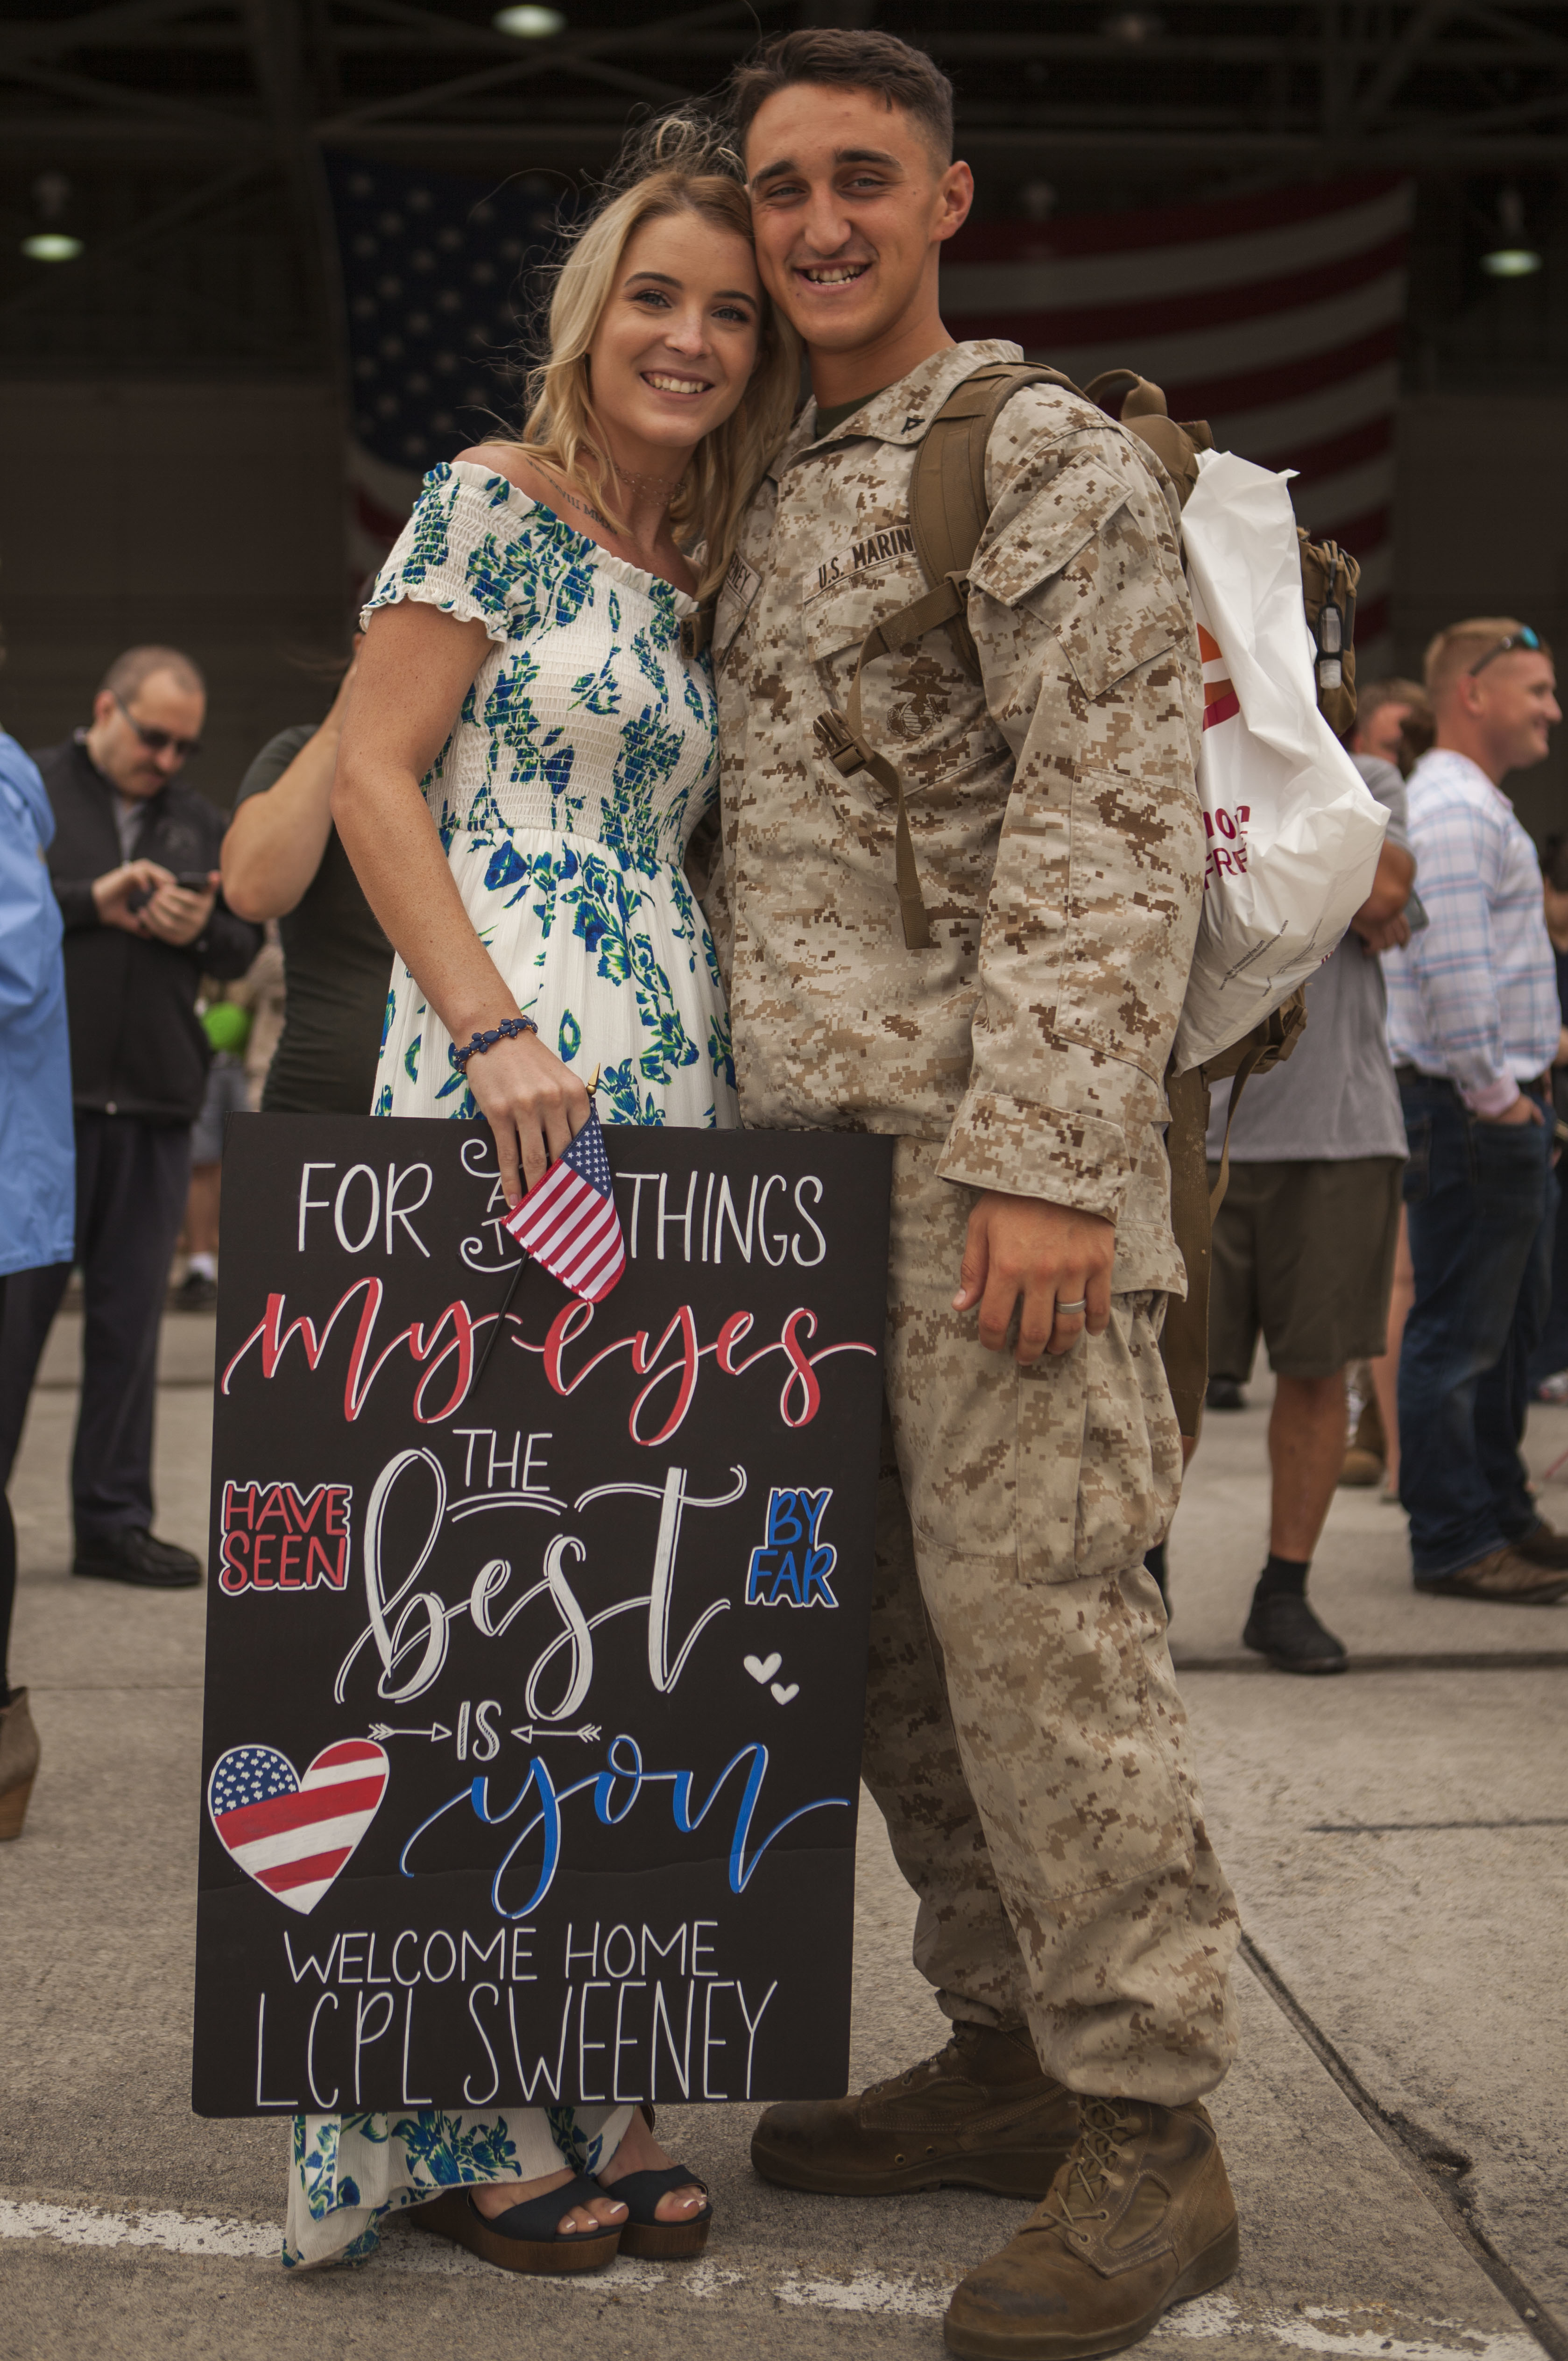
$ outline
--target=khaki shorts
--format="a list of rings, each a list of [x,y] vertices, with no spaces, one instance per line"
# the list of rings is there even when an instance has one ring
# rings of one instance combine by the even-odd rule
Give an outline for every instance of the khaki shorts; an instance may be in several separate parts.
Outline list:
[[[1209,1329],[1209,1371],[1245,1383],[1251,1370],[1260,1329],[1276,1374],[1305,1379],[1332,1376],[1354,1360],[1378,1357],[1384,1351],[1398,1222],[1403,1158],[1383,1156],[1357,1159],[1231,1163],[1227,1195],[1214,1224]],[[1218,1179],[1218,1165],[1209,1165],[1211,1186]]]

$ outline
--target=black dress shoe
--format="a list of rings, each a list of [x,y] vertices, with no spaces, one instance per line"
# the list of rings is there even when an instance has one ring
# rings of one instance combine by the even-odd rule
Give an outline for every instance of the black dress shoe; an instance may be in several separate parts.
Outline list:
[[[203,1571],[201,1562],[194,1554],[182,1547],[156,1537],[148,1532],[143,1532],[140,1536],[148,1554],[156,1561],[184,1571],[194,1569],[195,1578],[200,1580]]]
[[[192,1269],[172,1294],[170,1300],[171,1309],[182,1312],[203,1312],[215,1307],[218,1298],[217,1283],[204,1273]]]
[[[192,1553],[155,1538],[145,1529],[127,1527],[79,1540],[72,1567],[73,1575],[119,1581],[138,1587],[175,1588],[197,1587],[203,1577],[201,1563]]]
[[[1277,1667],[1299,1674],[1324,1674],[1343,1672],[1348,1666],[1344,1645],[1321,1623],[1304,1598],[1293,1592],[1278,1592],[1268,1595],[1255,1595],[1242,1639],[1245,1646],[1266,1656]]]
[[[1240,1383],[1233,1378],[1223,1377],[1212,1377],[1208,1380],[1204,1403],[1209,1410],[1219,1411],[1241,1411],[1246,1407],[1245,1400]]]

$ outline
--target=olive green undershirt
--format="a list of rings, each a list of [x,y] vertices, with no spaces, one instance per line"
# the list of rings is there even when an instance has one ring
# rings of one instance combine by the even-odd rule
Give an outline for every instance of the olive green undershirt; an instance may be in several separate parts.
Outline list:
[[[820,440],[836,431],[843,423],[878,399],[884,388],[849,402],[827,408],[818,404],[815,410],[813,440]]]

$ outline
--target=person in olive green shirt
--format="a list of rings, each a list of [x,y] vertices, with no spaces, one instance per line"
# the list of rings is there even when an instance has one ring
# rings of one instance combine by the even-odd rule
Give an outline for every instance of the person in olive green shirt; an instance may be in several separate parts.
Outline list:
[[[297,725],[278,733],[258,753],[242,780],[220,859],[228,906],[252,919],[278,918],[285,962],[286,1003],[283,1032],[270,1065],[262,1100],[263,1113],[369,1113],[391,961],[391,948],[368,906],[331,818],[330,797],[351,666],[321,727]]]

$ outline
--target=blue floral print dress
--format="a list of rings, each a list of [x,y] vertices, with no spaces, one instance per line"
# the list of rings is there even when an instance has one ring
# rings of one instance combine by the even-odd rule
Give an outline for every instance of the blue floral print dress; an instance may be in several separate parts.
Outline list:
[[[410,598],[483,623],[493,645],[422,787],[470,919],[543,1040],[597,1085],[603,1121],[730,1128],[739,1122],[725,1002],[713,944],[681,870],[688,838],[718,793],[717,707],[708,659],[683,653],[682,629],[696,603],[668,584],[603,550],[500,477],[465,462],[433,469],[365,612]],[[385,2218],[451,2187],[539,2177],[565,2166],[593,2175],[620,2144],[630,2108],[568,2106],[296,2116],[282,2260],[292,2267],[364,2260],[375,2252]],[[446,1033],[401,961],[394,959],[372,1112],[382,1115],[469,1117],[478,1113]]]
[[[666,582],[607,552],[498,475],[462,462],[433,469],[365,612],[411,598],[483,623],[493,645],[422,787],[466,907],[482,940],[546,1045],[588,1081],[598,1070],[598,1109],[604,1122],[730,1127],[739,1122],[725,1002],[713,944],[681,870],[686,842],[718,793],[717,707],[708,657],[683,653],[682,624],[696,615],[695,602]],[[377,1114],[473,1116],[477,1111],[445,1031],[401,961],[393,961],[373,1110]]]

